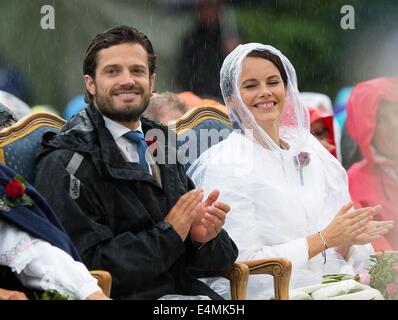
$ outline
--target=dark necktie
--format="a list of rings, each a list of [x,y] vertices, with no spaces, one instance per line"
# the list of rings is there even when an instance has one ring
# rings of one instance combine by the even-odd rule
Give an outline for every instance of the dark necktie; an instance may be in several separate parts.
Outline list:
[[[139,157],[139,162],[141,166],[145,171],[149,172],[149,167],[147,162],[145,158],[145,154],[148,147],[145,141],[143,133],[139,131],[131,131],[123,135],[127,138],[132,141],[136,144]]]

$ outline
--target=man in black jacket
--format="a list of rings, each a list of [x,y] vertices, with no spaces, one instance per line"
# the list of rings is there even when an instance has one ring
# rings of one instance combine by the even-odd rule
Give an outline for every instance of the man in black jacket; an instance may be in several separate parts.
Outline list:
[[[227,204],[217,201],[219,193],[216,189],[204,200],[203,190],[196,190],[180,164],[173,162],[176,152],[171,133],[163,126],[141,116],[148,104],[155,81],[155,55],[152,45],[146,36],[132,27],[121,26],[97,35],[87,49],[83,67],[88,107],[68,122],[59,134],[47,133],[43,138],[36,175],[36,186],[48,200],[55,210],[88,268],[109,270],[113,278],[112,297],[118,299],[155,299],[168,294],[193,295],[206,295],[213,299],[220,298],[214,291],[191,275],[191,271],[212,271],[230,268],[237,256],[237,247],[222,228],[229,208]],[[149,150],[143,138],[152,134]],[[161,155],[167,161],[159,161]]]

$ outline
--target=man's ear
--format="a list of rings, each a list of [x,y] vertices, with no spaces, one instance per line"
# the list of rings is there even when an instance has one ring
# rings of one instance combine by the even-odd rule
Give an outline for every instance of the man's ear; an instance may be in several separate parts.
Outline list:
[[[152,93],[154,91],[156,79],[156,73],[153,73],[150,77],[150,92]]]
[[[84,75],[84,79],[86,88],[89,93],[94,96],[96,92],[96,89],[94,79],[89,75]]]

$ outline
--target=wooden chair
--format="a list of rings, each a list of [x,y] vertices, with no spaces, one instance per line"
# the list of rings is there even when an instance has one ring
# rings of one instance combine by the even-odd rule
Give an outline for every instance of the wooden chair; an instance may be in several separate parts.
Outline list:
[[[194,276],[198,278],[215,277],[224,277],[230,281],[230,285],[231,299],[234,300],[245,300],[246,296],[246,292],[249,275],[249,268],[246,264],[242,263],[234,263],[231,270],[227,270],[208,272],[193,272]]]
[[[108,297],[110,297],[112,282],[112,278],[110,273],[106,271],[102,270],[91,270],[90,273],[93,277],[97,279],[98,283],[98,285],[102,290],[104,294]]]
[[[210,105],[198,107],[189,110],[185,115],[176,121],[170,123],[168,127],[177,133],[177,147],[180,153],[183,149],[189,152],[184,151],[183,154],[188,161],[185,165],[186,171],[196,158],[211,146],[225,139],[232,131],[232,126],[225,107],[224,106]]]
[[[49,131],[58,132],[65,123],[65,120],[52,114],[46,113],[35,113],[27,116],[11,126],[0,130],[0,162],[11,168],[26,179],[29,183],[33,184],[35,175],[35,168],[37,164],[36,157],[36,152],[43,134]],[[108,271],[98,270],[94,270],[90,272],[98,281],[100,287],[109,298],[110,295],[112,280],[111,276]]]
[[[226,138],[232,130],[232,124],[227,114],[227,110],[224,106],[208,105],[204,105],[190,110],[179,119],[169,124],[170,129],[174,130],[177,135],[177,146],[181,146],[182,143],[187,144],[196,144],[190,148],[197,150],[197,157],[208,148]],[[247,285],[246,272],[250,275],[263,274],[268,274],[274,277],[274,285],[275,299],[280,300],[289,300],[289,284],[291,272],[291,262],[283,258],[272,258],[268,259],[263,259],[247,261],[240,261],[235,263],[234,268],[238,269],[242,278],[232,278],[231,285],[231,298],[241,300],[246,298],[246,289]],[[208,138],[207,142],[200,141],[200,137],[208,137],[205,135],[201,135],[199,130],[212,130],[223,131],[219,136],[220,139],[215,141]],[[206,276],[222,276],[231,279],[231,275],[227,272],[221,272],[216,273],[206,274]],[[191,137],[188,132],[196,135],[196,139],[192,139],[192,141],[186,141]],[[185,168],[187,169],[193,161],[189,161]],[[202,146],[206,146],[205,150]]]
[[[24,177],[28,182],[33,183],[34,181],[34,174],[37,163],[36,156],[36,152],[42,136],[46,132],[51,131],[56,132],[62,127],[65,122],[63,119],[48,113],[38,113],[34,114],[30,114],[11,126],[0,131],[0,162],[5,164]]]

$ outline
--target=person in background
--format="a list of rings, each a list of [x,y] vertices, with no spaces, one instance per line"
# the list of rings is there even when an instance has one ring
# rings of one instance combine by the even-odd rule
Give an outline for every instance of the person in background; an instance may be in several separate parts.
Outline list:
[[[0,90],[0,103],[1,103],[6,107],[15,115],[18,120],[31,113],[32,112],[30,107],[23,101],[12,94]]]
[[[347,170],[356,162],[358,162],[363,159],[360,149],[358,145],[352,138],[348,132],[346,124],[347,110],[347,103],[351,92],[353,88],[352,86],[347,86],[340,89],[337,94],[335,100],[334,106],[333,106],[335,118],[337,121],[342,132],[340,144],[341,146],[342,166]]]
[[[185,105],[187,109],[191,109],[202,105],[202,101],[204,100],[192,92],[190,91],[184,91],[178,93],[177,96],[181,102]]]
[[[333,156],[337,157],[336,153],[336,149],[334,136],[333,123],[333,116],[325,113],[320,109],[309,107],[310,121],[310,131],[318,140]]]
[[[335,118],[341,130],[343,130],[344,125],[346,120],[346,114],[347,116],[346,108],[347,102],[353,87],[351,86],[345,86],[338,91],[334,101],[333,110]]]
[[[382,220],[395,220],[395,227],[391,232],[373,242],[376,251],[398,250],[398,126],[398,78],[381,77],[357,84],[353,89],[348,100],[346,125],[349,133],[360,148],[363,158],[360,162],[354,163],[348,171],[350,192],[352,198],[358,207],[381,205],[381,209],[376,218]]]
[[[321,114],[325,114],[333,116],[333,109],[332,102],[329,96],[325,94],[316,92],[300,92],[300,100],[305,106],[315,108],[319,110]],[[333,118],[333,130],[335,150],[336,158],[341,162],[342,157],[340,147],[341,134],[341,130],[335,118]]]
[[[4,56],[0,56],[0,91],[8,92],[11,95],[15,96],[23,101],[29,101],[30,95],[28,88],[27,83],[25,76],[18,68],[15,64]]]
[[[210,98],[218,101],[222,101],[219,85],[219,71],[224,57],[235,47],[240,43],[240,38],[236,28],[236,23],[233,18],[227,22],[223,14],[224,7],[221,0],[200,0],[196,2],[196,11],[198,14],[198,18],[193,30],[186,35],[182,42],[182,47],[178,54],[176,69],[177,83],[182,91],[191,91],[203,98]]]
[[[18,120],[14,114],[6,107],[1,103],[0,104],[0,130],[8,127],[17,122]]]
[[[175,93],[168,92],[164,92],[152,96],[149,103],[144,115],[158,122],[167,125],[171,121],[179,119],[188,110]]]
[[[62,116],[66,121],[70,120],[73,116],[77,114],[88,106],[86,102],[85,101],[85,97],[82,93],[82,95],[78,95],[73,98],[68,102],[63,111]]]
[[[34,291],[56,290],[60,294],[73,299],[91,300],[95,299],[108,300],[97,284],[97,280],[91,276],[86,267],[82,264],[79,256],[71,241],[46,201],[33,187],[25,182],[13,170],[0,163],[0,284],[3,289],[22,291],[34,298]],[[8,299],[24,298],[24,295],[9,291]],[[0,291],[0,295],[6,295],[6,291]]]

